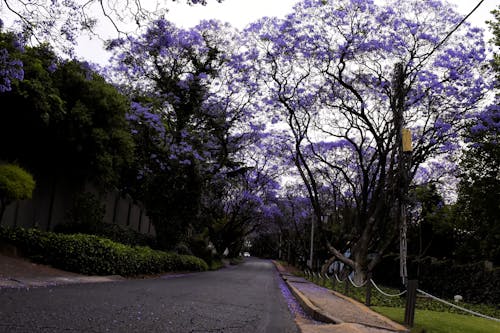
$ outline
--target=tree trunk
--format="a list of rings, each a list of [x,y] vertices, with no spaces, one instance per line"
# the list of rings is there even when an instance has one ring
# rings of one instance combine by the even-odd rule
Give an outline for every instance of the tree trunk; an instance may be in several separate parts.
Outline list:
[[[368,267],[362,267],[365,265],[356,264],[354,270],[354,275],[353,279],[354,283],[358,286],[360,286],[364,284],[368,275],[367,268]]]
[[[0,200],[0,225],[2,224],[3,216],[6,209],[6,205],[3,200]]]

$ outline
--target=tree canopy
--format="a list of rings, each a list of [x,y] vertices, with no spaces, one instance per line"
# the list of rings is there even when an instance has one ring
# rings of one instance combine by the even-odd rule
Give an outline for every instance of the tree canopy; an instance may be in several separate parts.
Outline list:
[[[441,209],[445,186],[456,182],[458,157],[465,137],[469,145],[461,166],[466,170],[459,187],[459,207],[479,207],[473,202],[482,195],[493,194],[482,214],[492,216],[496,193],[489,188],[498,177],[497,101],[485,109],[484,104],[495,85],[495,75],[489,64],[482,31],[465,23],[457,27],[463,18],[442,0],[391,0],[384,2],[349,0],[302,0],[286,18],[262,18],[241,32],[217,21],[206,21],[185,30],[160,17],[152,20],[138,7],[125,12],[145,24],[138,34],[122,36],[107,43],[114,56],[105,76],[115,85],[110,85],[87,64],[61,60],[46,46],[24,49],[21,37],[7,32],[0,36],[0,102],[20,112],[5,112],[0,142],[16,137],[16,144],[0,150],[6,157],[34,162],[44,155],[73,170],[86,170],[105,183],[116,184],[120,174],[124,191],[144,202],[163,247],[173,248],[196,242],[213,243],[220,254],[227,248],[235,255],[242,248],[245,238],[258,231],[272,238],[279,232],[280,243],[296,244],[295,254],[303,259],[308,252],[305,237],[312,223],[317,224],[321,259],[340,260],[362,280],[394,245],[399,229],[400,206],[409,204],[400,193],[408,191],[415,194],[413,227],[423,229],[456,228],[435,222],[450,211]],[[88,8],[76,2],[55,3],[66,10],[49,15],[84,14]],[[411,131],[412,153],[401,152],[401,128]],[[80,20],[76,15],[65,29],[70,29],[67,40]],[[492,225],[492,221],[480,223],[470,221],[462,225]],[[41,138],[36,142],[28,139],[28,131]],[[92,29],[94,19],[88,18],[88,29]],[[118,15],[119,6],[108,9]],[[468,209],[471,219],[478,214]],[[447,31],[455,31],[444,41]],[[107,6],[100,11],[106,18]]]
[[[458,189],[457,212],[457,218],[461,232],[461,241],[463,245],[460,250],[462,257],[470,260],[487,259],[499,264],[500,260],[500,251],[497,245],[500,240],[500,150],[500,97],[498,93],[500,73],[500,55],[497,50],[491,65],[495,72],[496,78],[496,95],[492,103],[485,108],[474,120],[468,129],[465,138],[468,145],[460,165],[461,171],[460,181]],[[500,46],[500,8],[493,12],[496,20],[489,23],[494,36],[492,41],[495,46]]]
[[[229,209],[230,204],[224,199],[238,200],[239,195],[234,192],[235,180],[247,181],[244,175],[250,172],[252,165],[247,165],[241,153],[243,146],[249,147],[255,139],[256,126],[252,125],[252,110],[249,102],[250,96],[240,92],[243,73],[235,70],[234,65],[238,63],[236,44],[240,37],[234,29],[215,21],[203,22],[191,29],[181,29],[166,20],[153,21],[144,33],[136,38],[123,38],[111,42],[109,47],[115,50],[113,79],[133,98],[131,111],[128,116],[136,141],[142,148],[138,153],[135,195],[145,202],[158,234],[162,237],[161,244],[172,247],[178,243],[187,241],[187,235],[194,230],[200,231],[207,226],[212,229],[212,223],[221,223],[221,219],[214,217],[215,213],[203,216],[202,212]],[[238,234],[246,234],[247,223],[229,219],[238,225]],[[249,198],[256,189],[249,189]],[[227,244],[227,239],[220,243]]]
[[[124,116],[129,107],[128,100],[85,63],[60,60],[48,46],[28,47],[21,51],[11,53],[22,65],[23,78],[11,80],[9,91],[0,94],[0,102],[3,106],[0,124],[0,147],[2,160],[18,161],[34,170],[56,173],[65,170],[84,179],[92,180],[104,186],[118,186],[120,173],[131,161],[134,145]],[[10,42],[12,37],[10,34],[0,34],[5,42]]]
[[[407,166],[409,179],[419,180],[429,163],[445,159],[458,149],[457,141],[470,115],[479,112],[479,103],[491,87],[490,75],[484,69],[486,54],[481,30],[467,26],[460,29],[440,47],[443,31],[449,31],[461,21],[461,16],[439,1],[390,1],[380,5],[370,1],[341,1],[304,1],[297,4],[294,12],[284,19],[263,19],[247,29],[249,56],[255,61],[257,74],[263,83],[265,97],[260,102],[261,108],[288,124],[289,160],[304,183],[317,221],[337,210],[349,207],[349,220],[344,220],[351,228],[350,246],[352,255],[347,259],[330,240],[325,239],[332,254],[360,274],[371,270],[392,243],[398,231],[394,209],[400,187],[398,161],[404,157],[398,152],[398,128],[395,124],[395,116],[400,113],[405,127],[411,129],[414,144],[411,161]],[[330,206],[326,205],[329,197],[334,199]]]
[[[40,42],[50,42],[53,46],[72,54],[72,47],[76,42],[79,34],[85,33],[91,36],[98,37],[98,26],[105,23],[112,26],[120,34],[127,34],[133,32],[131,27],[141,27],[156,19],[163,17],[168,10],[168,1],[128,1],[94,0],[87,1],[79,0],[34,0],[28,1],[16,0],[12,1],[2,0],[0,4],[0,12],[4,18],[9,17],[13,19],[13,27],[17,30],[21,30],[25,40],[33,38]],[[206,5],[208,0],[179,0],[191,5]],[[220,3],[224,0],[212,0]]]

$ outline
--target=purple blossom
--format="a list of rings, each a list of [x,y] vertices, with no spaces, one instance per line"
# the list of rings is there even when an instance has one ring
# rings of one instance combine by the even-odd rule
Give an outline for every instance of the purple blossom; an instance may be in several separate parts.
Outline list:
[[[55,62],[51,62],[51,63],[48,67],[47,69],[49,73],[53,73],[55,72],[57,68],[57,64]]]
[[[11,59],[9,53],[6,49],[0,49],[0,93],[3,92],[10,91],[12,88],[12,80],[23,80],[24,76],[23,63],[18,59]]]
[[[132,102],[130,112],[126,114],[126,119],[132,124],[132,128],[137,132],[137,128],[134,128],[134,126],[144,124],[151,128],[156,132],[159,137],[162,137],[165,133],[165,128],[160,116],[153,111],[151,105],[143,105],[137,102]]]

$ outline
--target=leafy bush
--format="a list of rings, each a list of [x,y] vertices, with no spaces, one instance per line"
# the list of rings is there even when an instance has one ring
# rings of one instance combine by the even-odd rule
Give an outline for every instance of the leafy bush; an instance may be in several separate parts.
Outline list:
[[[190,250],[195,256],[203,259],[209,266],[211,270],[215,270],[223,267],[220,256],[214,253],[213,248],[209,245],[208,230],[204,230],[204,231],[198,234],[193,235],[190,240],[189,245]]]
[[[180,242],[174,247],[174,251],[179,254],[193,255],[191,254],[193,254],[189,247],[186,243],[182,242]]]
[[[209,267],[210,270],[217,270],[225,267],[224,263],[219,259],[213,259],[210,264]]]
[[[12,202],[18,200],[29,199],[32,197],[32,193],[35,187],[35,182],[31,174],[26,171],[22,168],[14,164],[0,164],[0,223],[6,206]]]
[[[488,269],[484,262],[480,262],[461,265],[455,263],[451,260],[438,261],[434,258],[427,258],[420,262],[419,286],[423,290],[442,298],[453,299],[454,295],[458,294],[464,296],[464,301],[477,304],[500,304],[500,268]],[[391,259],[383,261],[378,265],[374,274],[374,280],[383,285],[391,286],[395,286],[399,285],[399,261],[392,258]],[[409,272],[417,272],[416,262],[409,262],[408,268]]]
[[[148,246],[152,248],[156,248],[156,241],[154,236],[144,234],[132,229],[109,223],[101,222],[102,223],[92,225],[79,223],[66,223],[55,226],[54,232],[66,234],[83,234],[94,235],[110,239],[112,241],[132,246]]]
[[[453,298],[456,294],[462,295],[465,301],[472,303],[480,303],[496,305],[500,304],[500,268],[488,269],[484,262],[475,263],[464,265],[456,265],[449,261],[443,261],[422,265],[422,271],[419,283],[422,289],[439,297]]]
[[[101,224],[104,218],[105,212],[105,206],[94,194],[87,192],[80,194],[76,196],[72,207],[66,214],[66,223],[72,225],[72,224],[79,225],[86,225],[91,226]]]
[[[154,250],[148,247],[133,247],[114,242],[108,239],[92,235],[79,234],[67,235],[31,229],[15,228],[0,228],[0,241],[11,243],[16,246],[27,256],[37,262],[51,265],[55,267],[74,272],[92,275],[117,275],[131,276],[145,274],[154,274],[171,271],[203,271],[208,269],[207,263],[197,257]]]

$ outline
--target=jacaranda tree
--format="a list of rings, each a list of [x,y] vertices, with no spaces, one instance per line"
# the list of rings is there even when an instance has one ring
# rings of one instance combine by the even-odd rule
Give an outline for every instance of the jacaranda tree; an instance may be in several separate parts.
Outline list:
[[[249,58],[255,62],[260,84],[265,90],[261,108],[273,117],[287,124],[293,149],[291,159],[304,183],[324,242],[332,255],[355,271],[357,280],[361,281],[376,265],[393,242],[398,231],[396,203],[402,185],[400,181],[398,145],[399,129],[395,124],[395,115],[401,117],[405,127],[411,129],[414,144],[411,161],[407,164],[409,180],[413,178],[421,165],[447,156],[456,149],[459,136],[469,117],[479,110],[479,104],[489,87],[489,73],[483,68],[486,60],[482,31],[465,24],[441,44],[446,32],[454,28],[462,18],[453,8],[441,1],[406,1],[394,0],[379,4],[370,1],[348,0],[337,1],[321,0],[306,0],[297,4],[293,13],[283,19],[262,19],[247,29]],[[348,258],[339,249],[345,245],[332,243],[321,230],[325,228],[324,217],[339,208],[350,211],[345,221],[350,229],[349,246],[352,255]],[[332,187],[337,199],[333,201],[338,207],[325,207],[322,187]]]
[[[135,188],[136,196],[143,199],[146,204],[161,243],[164,247],[172,247],[181,242],[187,242],[190,234],[200,232],[209,222],[200,212],[204,209],[216,209],[231,186],[228,179],[248,172],[239,150],[255,141],[255,134],[259,126],[252,125],[249,99],[249,95],[239,92],[244,83],[243,72],[232,65],[238,62],[238,33],[230,27],[214,21],[204,22],[191,29],[180,29],[164,19],[151,23],[146,32],[137,38],[129,38],[113,41],[109,46],[116,50],[114,80],[133,97],[132,112],[128,117],[136,140],[142,148],[138,153],[138,174]],[[220,197],[212,198],[215,193],[221,193]]]
[[[28,1],[16,0],[1,0],[0,5],[0,13],[3,18],[12,23],[10,27],[22,33],[26,39],[34,39],[39,42],[50,42],[52,46],[71,53],[78,38],[82,33],[95,37],[98,33],[100,25],[107,25],[112,27],[120,34],[128,34],[135,28],[147,25],[151,21],[164,16],[169,7],[165,1],[129,1],[95,0],[86,1],[82,0],[32,0]],[[206,5],[208,0],[185,0],[184,2],[190,5]],[[215,0],[221,2],[223,0]]]
[[[496,263],[500,263],[500,251],[497,245],[500,240],[500,143],[500,60],[500,55],[497,51],[491,64],[496,76],[495,91],[495,96],[492,103],[485,108],[475,119],[466,133],[467,148],[460,164],[461,172],[460,182],[458,187],[457,218],[461,231],[460,254],[463,260],[490,260]],[[498,51],[500,44],[500,7],[493,11],[496,20],[490,23],[493,34],[492,42]]]
[[[13,80],[22,80],[24,76],[23,64],[20,58],[21,55],[24,50],[24,44],[20,35],[12,33],[6,33],[2,31],[3,27],[3,23],[0,19],[0,93],[11,90]]]

